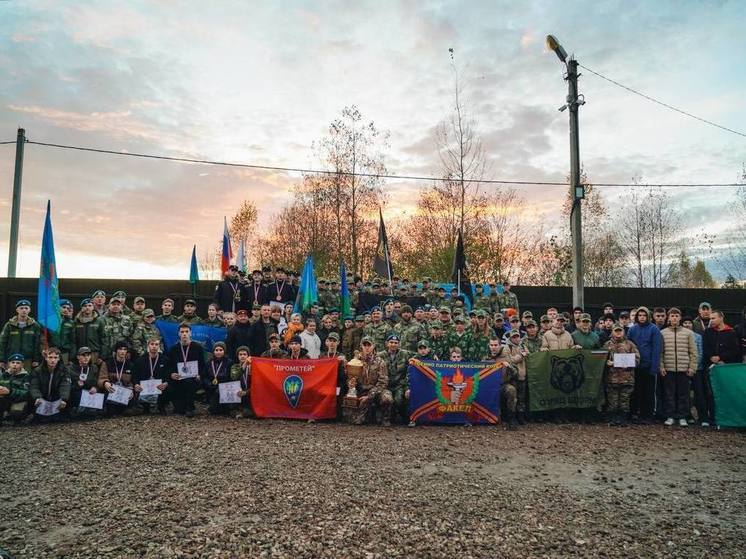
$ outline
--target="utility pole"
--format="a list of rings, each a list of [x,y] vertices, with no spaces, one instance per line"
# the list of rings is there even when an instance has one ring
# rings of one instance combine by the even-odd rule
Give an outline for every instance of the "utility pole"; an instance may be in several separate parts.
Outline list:
[[[571,210],[572,264],[573,292],[573,306],[584,308],[584,275],[581,203],[585,196],[584,185],[580,185],[579,125],[578,120],[578,112],[579,106],[585,104],[583,96],[578,94],[577,82],[578,78],[578,63],[573,56],[568,57],[567,53],[554,35],[547,35],[546,40],[547,47],[554,52],[566,68],[565,79],[568,83],[568,95],[565,104],[558,110],[563,111],[569,108],[570,142],[570,194],[572,202]]]
[[[573,249],[572,271],[573,281],[573,306],[584,308],[584,271],[582,229],[582,200],[584,196],[584,187],[580,185],[579,125],[578,118],[578,111],[579,105],[584,103],[583,99],[579,100],[577,83],[578,77],[578,63],[572,56],[567,63],[567,73],[568,89],[567,106],[569,110],[570,140],[570,161],[571,165],[570,184],[572,205],[571,214],[571,233]]]
[[[8,268],[7,277],[12,278],[16,278],[16,270],[18,246],[21,195],[24,148],[26,140],[24,128],[19,128],[17,134],[16,152],[11,215]]]

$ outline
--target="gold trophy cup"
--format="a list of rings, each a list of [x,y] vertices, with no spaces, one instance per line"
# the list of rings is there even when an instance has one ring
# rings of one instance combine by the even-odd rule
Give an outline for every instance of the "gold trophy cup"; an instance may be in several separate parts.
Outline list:
[[[363,372],[364,364],[356,356],[346,364],[345,368],[348,381],[348,391],[343,400],[343,407],[348,408],[358,408],[358,399],[356,385]]]

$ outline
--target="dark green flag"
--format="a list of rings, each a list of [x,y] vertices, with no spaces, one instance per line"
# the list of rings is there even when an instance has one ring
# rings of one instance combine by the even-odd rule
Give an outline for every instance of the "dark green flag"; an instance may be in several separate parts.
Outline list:
[[[724,427],[746,427],[746,364],[722,364],[713,367],[710,372],[710,379],[715,405],[715,414],[717,424]]]
[[[603,392],[602,384],[607,352],[569,349],[571,350],[538,352],[527,355],[527,375],[530,411],[544,411],[562,408],[591,408],[597,405]]]

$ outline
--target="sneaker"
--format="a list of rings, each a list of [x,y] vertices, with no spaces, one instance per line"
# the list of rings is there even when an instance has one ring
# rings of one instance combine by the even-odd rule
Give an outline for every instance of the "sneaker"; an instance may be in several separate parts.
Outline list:
[[[408,427],[415,427],[416,425],[417,424],[413,421],[411,421],[408,423]]]
[[[678,423],[680,427],[687,427],[688,425],[688,424],[687,420],[682,418],[681,420],[680,418]]]
[[[710,423],[706,421],[702,421],[701,423],[701,427],[705,428],[709,428],[710,427]]]
[[[674,423],[674,419],[670,417],[665,420],[664,425],[668,426],[672,426]]]

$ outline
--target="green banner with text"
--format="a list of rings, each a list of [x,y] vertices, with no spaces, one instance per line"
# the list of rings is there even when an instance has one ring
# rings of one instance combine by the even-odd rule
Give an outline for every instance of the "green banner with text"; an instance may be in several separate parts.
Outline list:
[[[571,350],[549,351],[532,353],[527,356],[527,376],[530,411],[545,411],[566,408],[592,408],[596,407],[603,393],[602,385],[606,361],[607,351]]]

